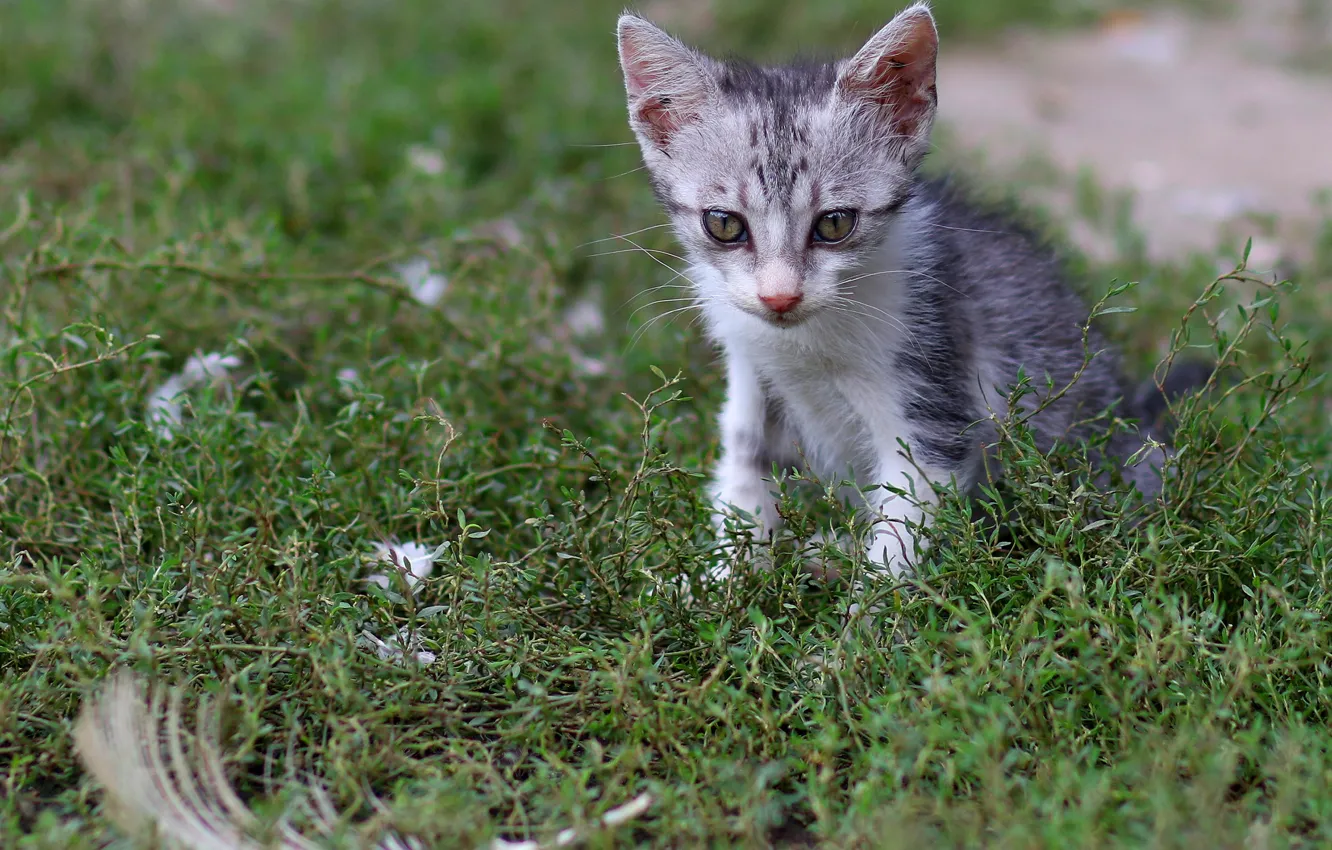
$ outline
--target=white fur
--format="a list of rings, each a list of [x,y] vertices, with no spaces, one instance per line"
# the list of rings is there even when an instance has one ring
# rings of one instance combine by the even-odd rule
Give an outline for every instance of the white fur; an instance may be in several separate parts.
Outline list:
[[[927,7],[917,3],[880,30],[855,57],[840,65],[837,81],[819,101],[801,104],[808,137],[821,141],[802,150],[807,167],[792,179],[789,202],[757,204],[768,186],[748,163],[746,143],[758,114],[748,107],[720,103],[715,77],[720,67],[639,18],[624,16],[619,24],[620,52],[633,126],[649,169],[670,194],[679,239],[694,261],[688,274],[712,335],[725,351],[729,393],[720,415],[722,452],[712,486],[717,528],[739,510],[757,538],[767,537],[781,526],[770,475],[759,454],[787,467],[803,458],[817,477],[830,482],[849,481],[874,526],[868,550],[870,560],[898,576],[910,565],[916,549],[911,525],[925,521],[943,471],[915,466],[904,453],[906,386],[893,380],[900,347],[913,344],[911,329],[902,324],[900,269],[919,267],[908,252],[930,240],[906,239],[927,210],[908,207],[873,243],[851,251],[821,247],[810,249],[810,263],[798,270],[790,261],[790,246],[803,246],[818,215],[831,209],[872,210],[892,203],[907,191],[915,162],[927,145],[933,102],[934,27]],[[718,250],[699,225],[702,210],[739,210],[745,215],[751,242],[742,250]],[[800,294],[799,305],[775,319],[763,297]],[[765,394],[779,399],[785,413],[779,423],[766,414]],[[921,60],[909,69],[892,57],[913,45]],[[902,103],[885,112],[880,101],[890,90]],[[664,98],[670,109],[665,117],[656,98]]]
[[[722,452],[712,487],[718,527],[735,508],[755,517],[754,535],[764,537],[781,528],[770,470],[745,462],[744,440],[763,432],[769,445],[790,449],[782,464],[802,465],[825,483],[850,482],[861,492],[845,489],[845,495],[858,497],[873,526],[867,554],[871,562],[899,577],[911,564],[915,554],[915,535],[910,526],[929,521],[928,508],[937,502],[935,487],[948,482],[947,473],[911,462],[903,451],[907,430],[901,416],[907,388],[894,380],[896,351],[913,343],[908,329],[888,332],[876,316],[894,315],[901,274],[876,274],[874,286],[857,289],[854,310],[822,310],[795,327],[778,327],[754,316],[743,306],[713,298],[702,301],[711,333],[724,346],[729,393],[720,416]],[[905,243],[915,223],[909,209],[875,258],[874,266],[856,274],[906,268]],[[782,402],[790,432],[776,435],[765,430],[761,380]]]

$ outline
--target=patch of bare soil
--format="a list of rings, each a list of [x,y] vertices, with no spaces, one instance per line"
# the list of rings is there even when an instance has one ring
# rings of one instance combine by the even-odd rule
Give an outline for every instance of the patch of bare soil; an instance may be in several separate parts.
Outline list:
[[[1310,28],[1310,0],[1301,5],[1278,1],[1244,3],[1229,17],[1203,21],[1170,11],[1111,17],[1097,31],[1062,34],[1016,33],[996,47],[944,50],[940,64],[941,119],[962,147],[983,151],[988,172],[995,177],[1018,176],[1036,158],[1066,175],[1088,169],[1101,187],[1134,193],[1133,219],[1152,257],[1163,260],[1193,251],[1211,251],[1228,241],[1237,251],[1248,236],[1256,236],[1253,267],[1273,267],[1280,255],[1298,257],[1307,251],[1313,231],[1329,211],[1316,201],[1319,190],[1332,189],[1332,76],[1295,71],[1297,60],[1319,45]],[[1081,221],[1071,235],[1095,257],[1114,250],[1107,235]],[[1036,198],[1069,213],[1075,206],[1065,180],[1063,190],[1033,187]]]

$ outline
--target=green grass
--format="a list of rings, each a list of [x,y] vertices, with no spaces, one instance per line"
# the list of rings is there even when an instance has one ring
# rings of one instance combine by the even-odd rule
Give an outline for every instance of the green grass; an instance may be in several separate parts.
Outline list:
[[[1140,375],[1187,340],[1229,364],[1228,385],[1182,411],[1174,502],[1134,527],[1114,498],[1078,487],[1075,457],[1041,458],[1015,427],[1004,441],[1003,523],[949,500],[930,536],[933,554],[915,581],[871,590],[877,613],[846,626],[847,593],[806,582],[788,556],[719,590],[698,583],[711,543],[700,486],[717,448],[711,422],[723,390],[710,351],[687,321],[651,322],[646,292],[669,274],[607,237],[661,223],[627,141],[609,2],[554,5],[516,0],[273,2],[222,14],[203,3],[13,0],[0,8],[0,525],[0,844],[27,847],[96,847],[114,835],[71,747],[77,708],[119,666],[225,701],[227,773],[250,803],[275,816],[291,772],[321,776],[335,802],[360,820],[387,806],[378,823],[465,848],[497,835],[550,839],[647,790],[655,802],[640,820],[593,836],[592,846],[730,846],[1255,847],[1324,846],[1332,837],[1329,413],[1316,378],[1327,368],[1332,226],[1293,287],[1214,278],[1215,259],[1151,268],[1129,251],[1113,269],[1078,264],[1089,295],[1104,296],[1117,278],[1139,283],[1109,303],[1138,310],[1103,318]],[[841,48],[893,10],[832,1],[824,30],[758,26],[782,5],[743,0],[722,13],[753,26],[712,32],[710,45],[775,52],[807,40]],[[149,395],[195,351],[226,351],[242,359],[235,387],[194,390],[174,439],[159,438],[146,420]],[[441,547],[434,574],[416,594],[366,587],[372,544],[391,537]],[[939,2],[945,35],[1064,16],[1064,3]],[[406,298],[394,266],[419,255],[450,280],[438,310]],[[386,638],[407,626],[438,658],[426,667],[380,660],[361,632]],[[573,341],[564,312],[583,297],[602,304],[607,329]],[[791,500],[792,526],[807,529],[829,506]],[[411,166],[412,145],[443,157],[438,175]],[[672,250],[661,229],[642,233],[644,246]],[[589,375],[578,356],[600,358],[606,373]]]

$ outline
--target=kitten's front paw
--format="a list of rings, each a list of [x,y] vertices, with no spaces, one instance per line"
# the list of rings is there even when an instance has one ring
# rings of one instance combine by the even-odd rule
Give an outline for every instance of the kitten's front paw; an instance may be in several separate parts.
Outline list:
[[[770,538],[771,533],[760,524],[744,523],[734,520],[732,515],[719,513],[714,515],[713,524],[718,543],[714,551],[708,577],[714,583],[726,582],[730,577],[734,568],[749,563],[756,563],[761,569],[769,566],[769,552],[763,544]]]
[[[850,551],[847,545],[852,540],[848,534],[838,532],[832,529],[821,529],[806,541],[801,552],[804,571],[816,580],[832,583],[839,580],[842,573],[842,564],[837,557],[838,552],[844,553]]]
[[[731,543],[726,543],[716,547],[712,555],[707,571],[707,576],[710,582],[717,584],[726,582],[732,574],[733,567],[737,565],[738,547]]]
[[[758,544],[770,540],[782,524],[775,501],[768,491],[766,482],[756,480],[741,486],[719,487],[720,492],[715,496],[712,520],[714,535],[718,542],[713,568],[709,570],[709,577],[716,582],[724,581],[729,578],[733,566],[758,555]],[[731,507],[751,503],[757,507],[750,512]]]
[[[871,532],[869,544],[867,548],[867,558],[870,564],[895,579],[900,578],[912,572],[915,552],[915,537],[907,526],[900,522],[881,521],[875,524]]]

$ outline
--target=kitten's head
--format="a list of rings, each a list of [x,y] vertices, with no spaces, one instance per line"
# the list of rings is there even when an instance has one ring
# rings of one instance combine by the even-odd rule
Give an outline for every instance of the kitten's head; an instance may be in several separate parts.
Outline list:
[[[656,193],[695,265],[692,277],[706,304],[735,307],[779,326],[795,325],[835,303],[844,294],[839,283],[882,246],[896,212],[906,199],[914,170],[927,147],[936,105],[935,76],[937,33],[928,7],[921,2],[900,13],[849,60],[772,68],[717,61],[691,50],[644,19],[626,13],[618,25],[619,54],[627,90],[631,127],[638,138]]]

